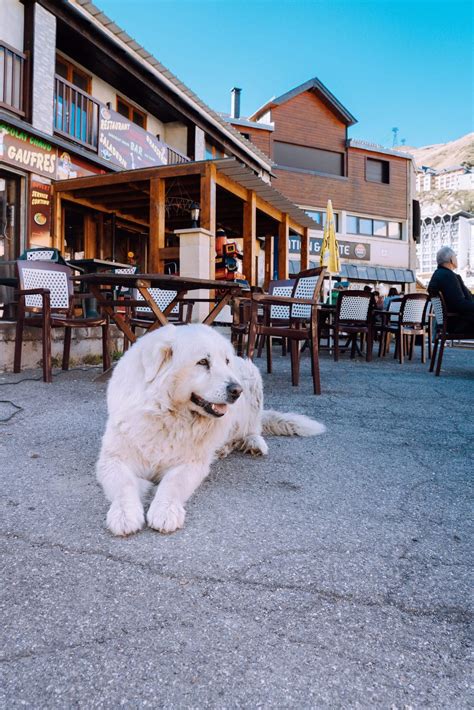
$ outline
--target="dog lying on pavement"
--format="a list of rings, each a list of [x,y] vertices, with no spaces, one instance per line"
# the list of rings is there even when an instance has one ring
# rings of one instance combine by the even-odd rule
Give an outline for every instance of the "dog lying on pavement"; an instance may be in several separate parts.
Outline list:
[[[178,327],[168,325],[141,337],[124,355],[116,366],[108,387],[107,400],[109,414],[97,467],[97,477],[111,505],[107,515],[107,526],[113,534],[123,536],[138,532],[145,524],[145,514],[142,500],[151,484],[160,483],[146,515],[146,522],[152,528],[164,533],[170,533],[182,527],[185,519],[185,503],[207,475],[212,461],[237,449],[255,455],[266,455],[269,449],[261,434],[311,436],[323,433],[326,429],[322,424],[302,415],[263,410],[263,391],[260,373],[251,361],[237,357],[229,341],[212,328],[204,325],[187,325]]]

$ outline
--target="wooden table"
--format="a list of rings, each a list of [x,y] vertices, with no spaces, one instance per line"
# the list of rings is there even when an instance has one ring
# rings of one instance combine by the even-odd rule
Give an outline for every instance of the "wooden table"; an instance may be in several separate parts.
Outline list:
[[[152,331],[168,323],[167,316],[189,291],[198,290],[216,291],[215,299],[216,303],[202,323],[210,325],[225,306],[229,304],[233,297],[242,293],[242,285],[227,281],[211,280],[160,274],[117,274],[105,272],[101,273],[87,274],[77,277],[73,277],[73,280],[86,285],[95,298],[100,309],[109,316],[117,326],[132,343],[136,341],[137,337],[128,324],[126,314],[117,311],[116,306],[124,307],[124,301],[116,301],[110,298],[114,290],[121,287],[127,289],[137,289],[145,301],[126,300],[126,304],[130,306],[148,306],[156,319],[147,331]],[[163,311],[158,306],[149,292],[150,288],[176,291],[176,296]]]

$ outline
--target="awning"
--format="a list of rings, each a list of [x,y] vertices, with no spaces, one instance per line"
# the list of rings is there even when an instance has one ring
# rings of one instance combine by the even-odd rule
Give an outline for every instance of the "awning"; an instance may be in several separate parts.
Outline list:
[[[340,277],[344,277],[350,281],[378,282],[396,284],[415,283],[416,279],[414,271],[409,269],[383,267],[377,266],[368,266],[345,263],[341,265]]]
[[[379,266],[369,266],[354,264],[342,263],[339,276],[351,282],[402,284],[416,283],[416,277],[414,271],[409,269],[383,267]],[[290,272],[293,274],[299,272],[299,263],[295,261],[290,261]],[[310,260],[310,267],[319,266],[319,261]]]

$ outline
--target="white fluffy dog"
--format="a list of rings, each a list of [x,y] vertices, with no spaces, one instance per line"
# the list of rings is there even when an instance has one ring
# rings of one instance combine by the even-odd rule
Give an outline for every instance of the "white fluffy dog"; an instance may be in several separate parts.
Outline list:
[[[302,415],[263,411],[262,381],[258,369],[249,361],[236,357],[231,344],[214,329],[203,325],[190,325],[178,327],[167,325],[139,339],[125,354],[117,364],[109,384],[107,399],[109,416],[97,466],[97,476],[111,505],[107,517],[107,526],[113,534],[122,536],[137,532],[146,524],[142,498],[152,482],[160,484],[148,510],[146,519],[149,526],[161,532],[170,533],[183,526],[185,517],[184,504],[207,475],[212,461],[237,449],[260,455],[267,454],[268,449],[261,433],[309,436],[323,433],[324,425]]]

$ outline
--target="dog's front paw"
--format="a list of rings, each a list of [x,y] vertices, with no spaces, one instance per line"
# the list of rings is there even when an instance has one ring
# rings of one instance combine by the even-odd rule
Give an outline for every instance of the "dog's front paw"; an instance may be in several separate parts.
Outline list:
[[[144,525],[145,520],[143,508],[139,505],[125,505],[119,501],[114,501],[111,505],[107,515],[107,527],[115,536],[126,536],[138,532]]]
[[[248,453],[254,456],[266,456],[268,453],[268,447],[265,441],[262,436],[258,435],[249,435],[243,440],[240,448],[243,452]]]
[[[183,527],[185,518],[185,510],[183,506],[176,502],[162,501],[157,502],[153,501],[147,514],[147,522],[150,527],[162,533],[171,533]]]

